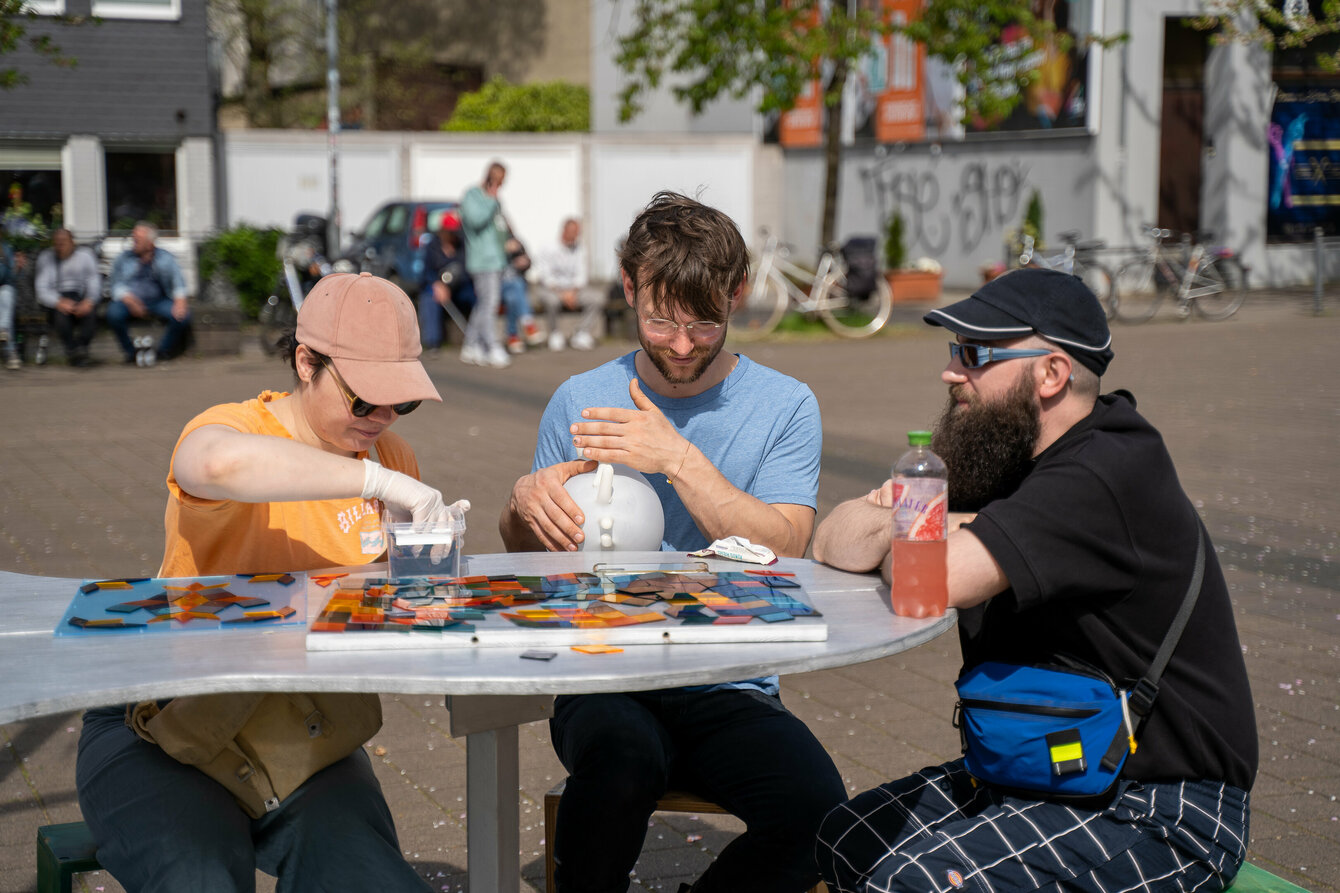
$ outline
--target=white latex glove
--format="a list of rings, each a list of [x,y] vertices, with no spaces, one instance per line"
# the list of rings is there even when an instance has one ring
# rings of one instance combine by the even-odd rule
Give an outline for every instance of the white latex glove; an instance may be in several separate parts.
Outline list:
[[[405,474],[387,468],[364,458],[365,474],[362,497],[366,499],[379,499],[385,504],[407,511],[415,527],[430,530],[438,526],[448,526],[453,519],[463,520],[463,514],[471,508],[469,500],[460,500],[447,506],[439,491]],[[452,543],[434,544],[429,557],[435,564],[445,558]]]

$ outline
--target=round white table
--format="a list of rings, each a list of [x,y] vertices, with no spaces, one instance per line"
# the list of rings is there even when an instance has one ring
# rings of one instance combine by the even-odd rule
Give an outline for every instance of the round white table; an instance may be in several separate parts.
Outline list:
[[[245,691],[327,691],[446,695],[452,735],[467,737],[468,862],[471,893],[517,889],[519,882],[518,725],[549,716],[556,694],[653,689],[811,671],[877,659],[926,642],[951,628],[955,615],[917,620],[895,616],[889,607],[889,590],[876,575],[849,574],[803,559],[783,559],[768,569],[791,573],[828,624],[827,641],[625,646],[621,653],[588,657],[562,648],[552,661],[521,660],[522,648],[477,647],[412,650],[308,652],[304,627],[228,631],[221,634],[168,634],[55,637],[54,630],[82,581],[0,573],[0,723],[97,706],[197,694]],[[594,563],[641,566],[692,562],[682,553],[526,553],[465,556],[463,574],[551,574],[592,570]],[[711,571],[758,569],[757,565],[703,558]],[[320,606],[308,604],[309,620]]]

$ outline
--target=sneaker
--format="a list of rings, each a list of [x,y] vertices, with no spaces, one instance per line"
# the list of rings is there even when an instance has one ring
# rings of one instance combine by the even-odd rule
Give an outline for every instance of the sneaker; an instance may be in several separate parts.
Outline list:
[[[17,353],[13,352],[9,352],[5,358],[5,368],[11,371],[15,371],[21,369],[21,360]]]
[[[142,367],[152,365],[155,358],[151,360],[149,355],[153,353],[152,344],[152,338],[148,336],[138,336],[133,339],[133,344],[135,348],[135,365]]]
[[[525,349],[525,344],[519,336],[513,335],[507,338],[506,346],[507,350],[510,354],[517,355],[524,353]]]
[[[512,361],[506,350],[500,345],[495,345],[489,349],[487,356],[486,365],[496,368],[504,368],[509,367]]]
[[[521,320],[525,341],[528,346],[537,346],[545,342],[545,337],[532,317],[526,317]]]
[[[564,349],[566,345],[565,340],[561,332],[555,331],[548,336],[548,348],[552,351],[560,351]]]
[[[484,365],[485,356],[482,351],[476,345],[466,345],[461,349],[460,356],[461,362],[471,365]]]
[[[579,331],[571,337],[570,343],[573,348],[577,350],[593,350],[596,346],[596,342],[593,336],[589,332],[583,331]]]

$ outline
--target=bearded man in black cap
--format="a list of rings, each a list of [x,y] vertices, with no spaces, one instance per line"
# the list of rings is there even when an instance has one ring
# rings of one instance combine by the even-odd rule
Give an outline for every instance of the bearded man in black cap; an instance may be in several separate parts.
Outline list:
[[[1099,380],[1113,357],[1110,333],[1098,300],[1077,278],[1054,271],[1025,269],[995,279],[969,298],[923,317],[956,335],[942,379],[949,387],[949,402],[934,431],[933,448],[948,465],[950,509],[975,514],[948,535],[948,605],[957,609],[964,673],[988,661],[1043,666],[1070,655],[1100,669],[1124,688],[1146,674],[1194,580],[1198,541],[1207,536],[1159,434],[1135,409],[1135,398],[1125,390],[1100,395]],[[819,832],[817,856],[829,889],[846,893],[904,890],[1221,890],[1231,882],[1247,854],[1249,795],[1259,760],[1252,701],[1223,573],[1207,540],[1198,598],[1137,735],[1139,745],[1108,792],[1077,802],[1000,787],[969,775],[961,758],[855,796],[829,814]],[[814,557],[844,570],[891,573],[890,536],[891,481],[838,507],[817,527]]]

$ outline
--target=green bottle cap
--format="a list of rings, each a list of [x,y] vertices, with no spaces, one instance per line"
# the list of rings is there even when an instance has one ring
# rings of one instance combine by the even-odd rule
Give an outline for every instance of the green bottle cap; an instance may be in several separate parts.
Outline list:
[[[914,430],[908,432],[908,441],[910,446],[930,446],[932,439],[932,432],[923,430]]]

